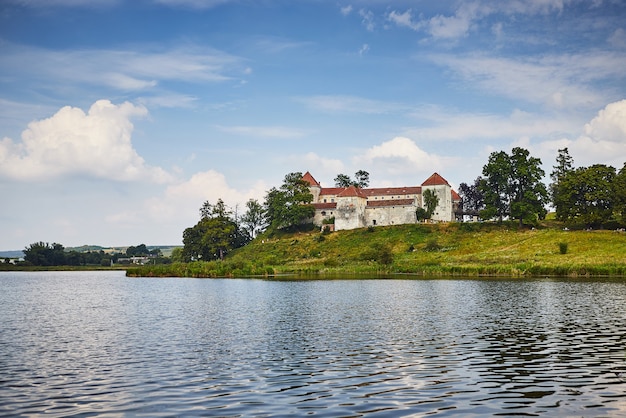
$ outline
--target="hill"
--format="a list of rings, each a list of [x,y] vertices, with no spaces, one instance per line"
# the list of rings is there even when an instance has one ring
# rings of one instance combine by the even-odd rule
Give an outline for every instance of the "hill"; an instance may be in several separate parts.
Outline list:
[[[128,275],[165,275],[203,277],[281,274],[383,274],[406,273],[424,275],[455,275],[530,276],[534,275],[571,276],[609,275],[626,276],[626,233],[613,231],[567,231],[555,226],[532,229],[519,228],[513,224],[478,224],[446,223],[428,225],[422,224],[367,228],[323,234],[313,230],[261,236],[246,246],[230,254],[226,260],[219,262],[176,263],[169,266],[129,270]]]

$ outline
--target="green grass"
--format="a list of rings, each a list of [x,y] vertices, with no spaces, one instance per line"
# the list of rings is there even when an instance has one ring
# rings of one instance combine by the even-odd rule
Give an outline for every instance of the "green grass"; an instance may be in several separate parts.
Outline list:
[[[565,231],[553,223],[550,228],[520,229],[514,224],[467,224],[451,223],[432,225],[420,224],[370,228],[336,232],[323,235],[316,231],[285,233],[261,236],[248,245],[234,252],[224,261],[140,267],[128,269],[128,275],[155,276],[217,277],[263,276],[280,274],[321,275],[352,274],[386,274],[403,273],[424,275],[501,276],[515,277],[530,276],[626,276],[626,234],[612,231]],[[567,244],[567,252],[562,254],[562,244]]]

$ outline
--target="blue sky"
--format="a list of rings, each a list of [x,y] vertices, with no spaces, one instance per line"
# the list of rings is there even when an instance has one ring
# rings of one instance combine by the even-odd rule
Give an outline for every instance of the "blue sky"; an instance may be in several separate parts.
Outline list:
[[[0,13],[0,250],[21,249],[35,241],[59,242],[66,246],[93,244],[112,246],[181,244],[183,229],[196,223],[201,202],[221,199],[242,212],[248,198],[262,199],[269,188],[280,185],[285,173],[310,171],[322,184],[330,187],[336,174],[369,171],[372,186],[419,185],[436,170],[454,186],[476,179],[491,152],[523,146],[542,159],[546,173],[550,172],[559,148],[568,147],[577,167],[600,163],[622,168],[626,157],[626,4],[621,0],[328,1],[318,0],[3,0]]]

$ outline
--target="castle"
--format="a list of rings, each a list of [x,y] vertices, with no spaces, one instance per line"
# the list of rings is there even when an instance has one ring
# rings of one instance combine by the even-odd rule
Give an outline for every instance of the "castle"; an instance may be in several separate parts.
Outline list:
[[[322,187],[307,170],[302,179],[310,184],[309,189],[313,197],[312,205],[316,208],[313,223],[320,226],[334,218],[334,230],[345,230],[373,226],[408,224],[417,222],[416,209],[424,206],[422,192],[426,190],[432,190],[438,198],[438,204],[431,218],[434,221],[450,222],[455,220],[455,216],[461,201],[460,197],[443,177],[435,172],[419,186],[379,188],[335,187],[330,188]]]

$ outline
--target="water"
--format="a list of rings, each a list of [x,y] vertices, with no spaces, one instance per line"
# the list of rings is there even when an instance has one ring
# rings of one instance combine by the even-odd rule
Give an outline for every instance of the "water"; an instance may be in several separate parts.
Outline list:
[[[128,279],[120,272],[45,272],[37,273],[0,273],[0,416],[304,416],[512,416],[614,416],[626,414],[626,281],[494,280],[366,280],[298,281],[159,279]]]

